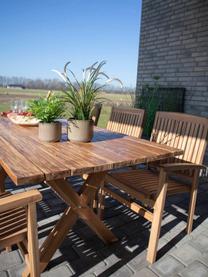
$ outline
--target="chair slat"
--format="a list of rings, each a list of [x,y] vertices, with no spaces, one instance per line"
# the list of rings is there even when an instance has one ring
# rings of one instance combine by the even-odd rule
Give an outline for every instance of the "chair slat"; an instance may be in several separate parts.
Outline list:
[[[102,107],[102,104],[101,103],[97,103],[95,106],[93,111],[92,112],[92,119],[94,123],[94,124],[96,127],[99,120],[100,115]]]
[[[142,128],[144,116],[144,110],[140,109],[127,108],[113,107],[112,108],[111,115],[107,125],[107,129],[110,131],[120,133],[131,136],[135,137],[140,138],[142,134],[143,128]]]
[[[162,112],[157,112],[152,134],[150,139],[162,144],[163,144],[184,150],[184,154],[179,157],[184,160],[194,163],[202,163],[204,154],[206,149],[208,128],[208,119],[197,116],[189,115],[180,113]]]

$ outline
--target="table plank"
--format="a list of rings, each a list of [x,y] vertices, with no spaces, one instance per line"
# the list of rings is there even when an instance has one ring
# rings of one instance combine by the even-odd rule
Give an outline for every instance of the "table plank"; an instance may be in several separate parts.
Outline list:
[[[180,155],[183,151],[164,145],[160,145],[156,143],[130,137],[120,134],[113,133],[99,128],[95,128],[94,137],[92,143],[73,143],[66,140],[66,133],[63,137],[63,141],[58,143],[49,143],[41,142],[38,138],[37,131],[37,127],[24,127],[16,126],[7,119],[0,118],[0,131],[1,145],[0,160],[9,173],[10,168],[12,177],[17,185],[27,180],[27,170],[28,174],[28,181],[37,180],[37,178],[43,178],[48,181],[63,178],[68,176],[105,171],[135,164],[156,160],[173,156]],[[15,159],[17,160],[17,164],[15,169]],[[19,164],[25,165],[18,168]],[[12,155],[16,159],[10,157]]]
[[[0,137],[0,163],[2,167],[3,167],[7,174],[12,180],[15,183],[22,184],[29,183],[42,182],[45,178],[43,172],[30,162],[20,153],[13,147],[4,139]]]

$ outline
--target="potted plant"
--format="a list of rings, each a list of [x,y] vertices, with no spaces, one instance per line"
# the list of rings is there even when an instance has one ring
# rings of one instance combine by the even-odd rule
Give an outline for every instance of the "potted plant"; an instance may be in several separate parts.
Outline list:
[[[99,63],[97,62],[83,70],[83,79],[79,82],[73,71],[68,69],[69,62],[65,64],[63,73],[56,70],[52,70],[55,72],[65,81],[66,88],[63,92],[63,100],[69,107],[70,115],[68,119],[68,136],[69,140],[73,141],[88,142],[92,140],[93,134],[93,127],[92,112],[96,104],[104,100],[100,97],[100,93],[109,82],[115,81],[119,82],[122,87],[122,84],[120,80],[116,78],[109,78],[107,74],[102,71],[102,67],[107,63],[103,61]],[[69,77],[70,73],[73,80]],[[97,83],[99,80],[99,84]]]
[[[36,118],[40,120],[39,124],[38,133],[39,139],[43,141],[50,142],[55,142],[60,140],[61,138],[61,123],[55,120],[58,118],[63,114],[64,108],[61,99],[49,93],[46,98],[42,98],[34,100],[29,101],[29,110]]]

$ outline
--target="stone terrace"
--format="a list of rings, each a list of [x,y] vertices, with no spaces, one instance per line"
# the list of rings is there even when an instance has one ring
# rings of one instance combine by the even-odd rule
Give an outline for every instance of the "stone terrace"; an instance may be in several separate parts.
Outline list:
[[[41,276],[49,277],[58,276],[66,277],[71,276],[139,276],[143,277],[166,276],[187,276],[196,277],[208,276],[208,199],[208,184],[204,183],[200,185],[196,213],[194,230],[189,237],[186,235],[185,231],[188,202],[188,195],[186,194],[176,197],[168,198],[163,218],[161,236],[159,244],[160,249],[157,262],[153,266],[148,265],[145,259],[149,233],[150,228],[150,224],[142,218],[134,214],[127,209],[111,199],[106,199],[105,221],[106,225],[110,227],[120,240],[111,246],[107,246],[84,224],[80,220],[69,234],[67,238],[56,253],[45,271]],[[43,201],[38,204],[38,216],[39,236],[40,244],[43,241],[60,216],[66,206],[53,192],[50,188],[42,185],[36,185],[43,195]],[[3,252],[0,255],[0,277],[17,276],[21,276],[21,272],[24,266],[24,261],[19,251],[15,247],[11,253]],[[17,192],[30,189],[30,187],[14,187],[12,183],[8,180],[6,185],[9,190],[11,189]],[[73,185],[78,188],[82,181],[80,178],[73,178]]]

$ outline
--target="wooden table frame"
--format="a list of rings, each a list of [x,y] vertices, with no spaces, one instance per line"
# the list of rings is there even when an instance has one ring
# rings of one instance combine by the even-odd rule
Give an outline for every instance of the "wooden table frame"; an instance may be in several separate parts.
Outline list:
[[[47,238],[44,242],[40,249],[40,262],[41,272],[44,270],[55,252],[65,238],[67,234],[72,227],[78,219],[81,219],[107,244],[117,241],[117,239],[114,234],[110,231],[93,211],[90,206],[91,202],[95,199],[95,195],[97,190],[104,180],[105,176],[105,172],[90,174],[87,179],[84,183],[81,190],[82,191],[80,195],[76,192],[74,190],[67,181],[63,179],[52,181],[46,183],[69,205],[64,212],[62,216],[53,229]]]

